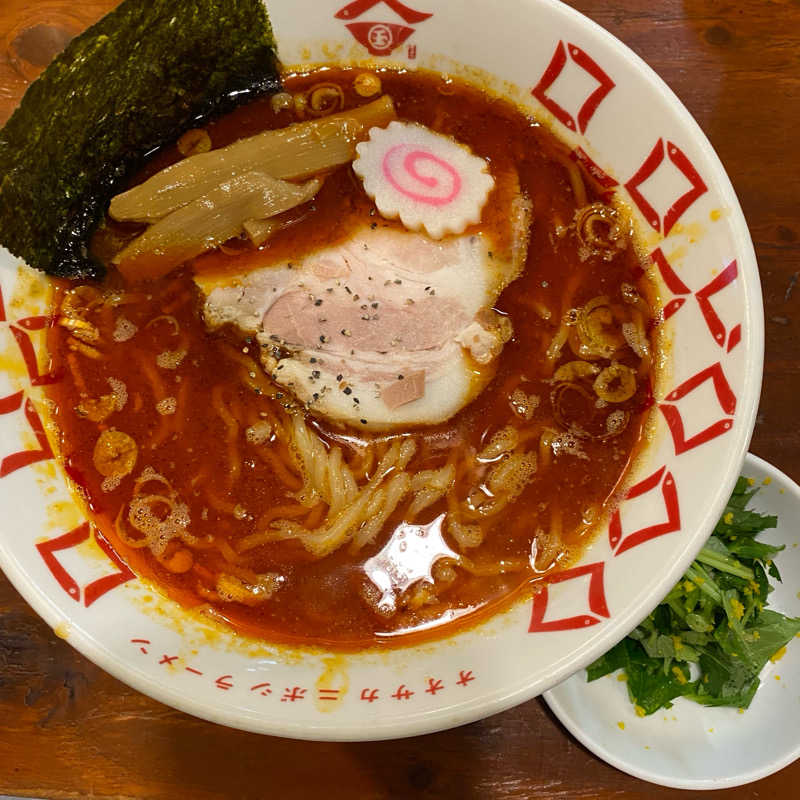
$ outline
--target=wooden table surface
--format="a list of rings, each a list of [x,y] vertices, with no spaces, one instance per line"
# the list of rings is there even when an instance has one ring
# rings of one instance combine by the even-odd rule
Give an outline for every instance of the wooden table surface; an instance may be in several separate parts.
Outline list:
[[[688,794],[650,785],[605,765],[573,740],[539,700],[453,731],[399,741],[367,744],[303,743],[234,731],[193,718],[155,702],[113,679],[55,636],[0,574],[0,794],[46,797],[233,798],[388,798],[423,797],[494,798],[662,798]],[[758,253],[766,313],[766,359],[761,405],[751,450],[800,481],[800,427],[794,417],[800,395],[800,288],[793,292],[800,268],[800,5],[797,0],[577,0],[571,3],[632,47],[666,80],[696,118],[718,152],[740,197]],[[0,125],[6,120],[29,83],[67,40],[114,6],[114,0],[0,0]],[[764,798],[796,796],[800,767],[798,762],[774,776],[743,788],[708,793],[707,797]]]

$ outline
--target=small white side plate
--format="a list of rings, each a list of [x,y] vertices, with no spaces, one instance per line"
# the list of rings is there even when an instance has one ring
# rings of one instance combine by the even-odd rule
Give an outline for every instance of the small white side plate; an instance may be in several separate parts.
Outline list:
[[[614,674],[588,684],[584,669],[542,696],[553,712],[577,739],[599,757],[626,773],[657,784],[684,789],[714,789],[736,786],[758,780],[783,768],[800,756],[800,641],[791,641],[781,659],[766,666],[761,675],[762,683],[748,711],[726,708],[707,708],[678,697],[672,708],[641,719],[635,714],[624,683]],[[770,607],[793,617],[800,613],[800,487],[767,462],[748,453],[742,472],[761,488],[751,505],[763,513],[778,514],[778,528],[759,535],[762,541],[787,547],[775,559],[783,580],[770,595]]]

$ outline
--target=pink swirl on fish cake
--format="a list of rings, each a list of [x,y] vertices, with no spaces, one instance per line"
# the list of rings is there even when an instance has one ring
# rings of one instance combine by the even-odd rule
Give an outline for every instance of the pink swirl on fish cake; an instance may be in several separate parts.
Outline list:
[[[382,162],[382,168],[384,176],[392,187],[402,194],[417,202],[439,207],[447,205],[454,201],[461,191],[462,181],[460,174],[451,164],[428,150],[416,149],[410,144],[398,144],[387,151]],[[435,174],[425,174],[419,171],[417,167],[419,162],[428,162],[434,166],[434,170],[425,170]],[[442,189],[435,193],[430,191],[438,188]]]

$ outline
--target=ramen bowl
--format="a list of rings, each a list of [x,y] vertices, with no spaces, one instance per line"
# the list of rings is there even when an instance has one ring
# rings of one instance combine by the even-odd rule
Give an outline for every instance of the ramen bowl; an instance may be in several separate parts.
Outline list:
[[[711,531],[738,476],[754,424],[763,358],[763,319],[757,268],[745,221],[725,172],[701,130],[663,82],[630,50],[586,18],[552,0],[501,0],[490,5],[441,0],[423,8],[400,2],[274,0],[268,6],[285,68],[324,64],[425,68],[467,79],[514,102],[562,140],[595,181],[629,207],[658,298],[663,367],[654,387],[647,440],[631,469],[617,504],[577,560],[552,575],[546,586],[478,624],[421,644],[348,653],[271,644],[242,637],[171,601],[138,577],[74,502],[44,425],[47,413],[42,389],[61,377],[48,364],[42,345],[50,319],[45,281],[2,251],[0,337],[0,499],[7,511],[0,539],[0,566],[22,595],[59,635],[108,672],[154,698],[199,717],[246,730],[305,739],[370,740],[421,734],[473,721],[526,701],[568,677],[621,639],[649,613],[681,575]]]

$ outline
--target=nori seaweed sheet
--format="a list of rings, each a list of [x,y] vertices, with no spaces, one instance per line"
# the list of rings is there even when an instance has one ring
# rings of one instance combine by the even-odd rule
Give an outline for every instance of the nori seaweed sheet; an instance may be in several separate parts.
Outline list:
[[[29,264],[59,277],[101,278],[105,268],[90,256],[88,245],[90,236],[107,209],[108,202],[150,152],[176,139],[183,131],[255,97],[280,89],[277,54],[270,24],[262,0],[128,0],[73,41],[29,88],[17,109],[0,133],[0,243]]]

